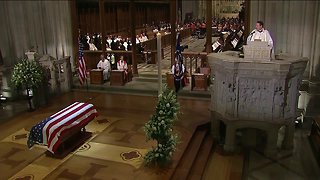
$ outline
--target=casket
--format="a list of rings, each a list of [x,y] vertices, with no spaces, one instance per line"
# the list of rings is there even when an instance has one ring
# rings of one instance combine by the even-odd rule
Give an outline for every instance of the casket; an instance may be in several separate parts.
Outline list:
[[[54,114],[50,116],[44,120],[33,126],[29,134],[27,144],[30,149],[36,144],[47,146],[48,151],[52,154],[59,156],[66,153],[65,151],[71,152],[74,148],[74,146],[79,145],[79,141],[83,140],[84,135],[86,135],[85,126],[95,118],[99,115],[93,104],[78,102],[76,102]],[[73,146],[71,147],[65,147],[67,146]]]

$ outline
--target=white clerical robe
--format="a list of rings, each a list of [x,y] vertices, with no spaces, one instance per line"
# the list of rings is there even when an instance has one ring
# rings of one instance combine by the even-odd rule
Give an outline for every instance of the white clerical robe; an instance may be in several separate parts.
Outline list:
[[[109,46],[111,46],[112,41],[109,37],[107,40]]]
[[[128,47],[128,43],[126,41],[123,43],[123,47],[124,45],[126,52],[128,50],[127,47]]]
[[[97,50],[96,46],[92,43],[89,43],[89,50],[94,51],[96,51]]]
[[[117,62],[117,69],[120,70],[127,70],[128,68],[126,61],[121,60]]]
[[[250,33],[250,34],[247,39],[247,45],[249,41],[251,41],[260,40],[268,43],[269,44],[267,45],[272,47],[271,54],[271,59],[275,59],[275,55],[274,50],[272,37],[271,37],[269,32],[268,31],[268,30],[263,29],[260,31],[259,31],[255,29]]]
[[[262,29],[262,31],[259,31],[255,29],[256,30],[253,30],[250,34],[247,39],[247,45],[249,41],[261,40],[262,41],[268,42],[268,45],[272,47],[273,47],[273,41],[268,30]]]
[[[142,38],[144,42],[148,40],[147,36],[142,36]]]
[[[103,61],[101,59],[97,65],[98,70],[99,69],[103,69],[103,74],[104,80],[105,80],[109,79],[111,68],[110,62],[106,59]]]

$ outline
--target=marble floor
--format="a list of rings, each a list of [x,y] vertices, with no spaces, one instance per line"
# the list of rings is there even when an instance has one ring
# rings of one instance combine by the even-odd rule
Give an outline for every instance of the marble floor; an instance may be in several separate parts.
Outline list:
[[[178,160],[174,155],[172,163],[165,171],[144,166],[142,157],[154,143],[153,141],[146,142],[145,135],[142,127],[152,114],[156,103],[156,97],[150,97],[126,95],[112,95],[104,93],[84,92],[74,91],[55,98],[45,107],[41,107],[32,112],[25,111],[14,116],[5,115],[1,117],[5,119],[0,125],[0,168],[1,174],[0,179],[168,179],[168,177],[173,170],[173,166],[177,164]],[[33,125],[77,100],[78,101],[94,103],[99,113],[99,117],[89,124],[86,129],[93,133],[92,137],[88,140],[79,148],[62,159],[53,158],[45,154],[46,150],[44,146],[37,146],[30,150],[26,146],[26,141],[28,133]],[[175,154],[181,154],[192,135],[193,130],[197,125],[208,121],[210,114],[208,109],[209,101],[180,99],[182,113],[180,119],[176,124],[174,131],[180,135],[181,141]]]
[[[27,112],[27,103],[17,102],[10,105],[11,108],[2,107],[1,112],[0,135],[0,168],[1,174],[0,179],[92,179],[168,179],[167,173],[171,170],[162,171],[148,168],[144,166],[141,158],[153,144],[153,142],[146,142],[142,127],[153,112],[157,98],[149,96],[115,95],[100,93],[75,91],[60,96],[52,100],[46,107],[42,107],[33,112]],[[281,180],[320,179],[320,168],[315,160],[307,136],[309,131],[302,127],[297,127],[295,135],[293,151],[287,151],[279,150],[277,156],[267,157],[254,148],[244,149],[240,153],[229,155],[222,154],[215,148],[208,162],[203,179],[222,179],[235,180],[239,179],[258,180],[266,180],[270,179]],[[46,149],[42,146],[37,146],[30,150],[26,146],[26,138],[29,130],[37,122],[71,103],[76,100],[93,103],[98,109],[100,116],[87,126],[88,130],[93,132],[93,136],[81,147],[63,159],[55,159],[45,155]],[[182,109],[182,115],[176,126],[175,130],[184,139],[178,149],[177,153],[181,153],[186,143],[191,136],[191,129],[200,123],[210,120],[209,101],[185,99],[179,99]]]
[[[283,150],[278,149],[277,155],[272,157],[266,157],[265,155],[255,148],[250,148],[245,151],[244,170],[243,175],[244,179],[253,180],[267,180],[271,179],[288,180],[320,180],[320,168],[318,163],[317,163],[309,142],[308,138],[309,130],[305,129],[303,125],[303,127],[299,126],[296,129],[294,139],[294,149],[289,151]],[[282,133],[280,129],[279,133],[279,137],[282,137]],[[303,122],[306,123],[311,123],[309,122]]]

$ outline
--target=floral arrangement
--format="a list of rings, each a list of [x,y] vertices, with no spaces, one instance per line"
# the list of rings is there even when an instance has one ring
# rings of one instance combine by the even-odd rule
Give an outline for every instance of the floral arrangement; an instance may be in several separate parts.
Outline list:
[[[13,71],[11,79],[11,81],[15,87],[20,88],[33,89],[39,87],[43,80],[43,70],[40,64],[37,62],[33,60],[22,59],[22,60],[15,65]]]
[[[150,150],[145,156],[144,158],[147,165],[152,165],[150,164],[159,165],[164,165],[170,161],[173,153],[176,149],[176,146],[178,141],[178,137],[176,134],[172,134],[172,129],[174,122],[178,119],[178,115],[180,107],[178,102],[174,91],[169,89],[165,86],[164,92],[159,95],[158,103],[156,107],[156,112],[145,125],[144,129],[146,133],[147,140],[157,140],[157,145]]]

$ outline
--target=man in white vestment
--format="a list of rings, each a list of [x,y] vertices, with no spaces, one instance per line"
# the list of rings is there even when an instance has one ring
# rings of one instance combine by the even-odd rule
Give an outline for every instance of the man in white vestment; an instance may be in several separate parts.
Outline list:
[[[103,54],[100,56],[100,60],[98,64],[97,63],[97,68],[100,69],[104,70],[103,71],[103,78],[104,80],[108,80],[110,76],[111,67],[110,62],[106,59],[105,58]]]
[[[256,27],[249,35],[247,39],[247,45],[249,41],[263,41],[268,43],[268,46],[271,46],[272,48],[271,56],[273,59],[274,55],[273,41],[268,30],[264,29],[264,23],[261,21],[257,21],[256,26]]]
[[[272,47],[273,47],[273,41],[270,35],[268,30],[264,29],[264,23],[261,21],[257,21],[256,25],[256,29],[253,30],[250,34],[247,39],[247,44],[250,41],[263,41],[268,42],[268,45]]]

